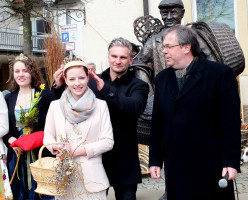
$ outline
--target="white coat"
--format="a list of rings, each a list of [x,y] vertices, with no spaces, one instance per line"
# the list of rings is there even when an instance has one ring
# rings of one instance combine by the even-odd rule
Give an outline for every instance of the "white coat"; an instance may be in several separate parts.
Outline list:
[[[114,144],[112,127],[109,114],[108,108],[106,102],[98,99],[96,99],[96,105],[93,112],[91,114],[88,119],[78,124],[78,126],[82,134],[81,142],[86,150],[87,156],[81,156],[79,157],[82,168],[84,179],[85,187],[88,192],[99,192],[108,188],[109,186],[109,182],[105,171],[102,162],[102,153],[103,153],[112,149]],[[66,129],[65,124],[66,124],[64,115],[63,115],[60,107],[59,100],[51,102],[47,115],[46,122],[44,132],[44,138],[43,143],[46,144],[56,142],[60,142],[60,137],[66,138]],[[55,154],[51,146],[46,147],[54,154]]]

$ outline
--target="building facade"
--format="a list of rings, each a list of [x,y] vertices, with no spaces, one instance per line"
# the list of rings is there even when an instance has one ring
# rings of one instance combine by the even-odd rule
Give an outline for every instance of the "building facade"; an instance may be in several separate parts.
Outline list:
[[[49,10],[56,16],[54,19],[55,26],[63,41],[67,49],[74,54],[83,57],[88,62],[92,62],[96,63],[97,73],[101,72],[108,67],[107,54],[107,48],[110,41],[117,37],[123,37],[138,45],[143,46],[136,38],[134,34],[133,22],[138,17],[146,15],[150,15],[161,20],[158,5],[161,0],[74,0],[52,0],[57,3]],[[248,42],[247,38],[248,34],[248,0],[208,0],[183,0],[185,8],[185,14],[182,23],[185,24],[199,20],[219,22],[228,24],[233,30],[240,44],[246,59],[248,58]],[[248,107],[248,77],[248,69],[247,66],[239,77],[241,102],[242,106],[242,116],[243,122],[248,122],[248,118],[244,116]],[[5,89],[5,82],[7,78],[8,68],[6,64],[6,51],[3,55],[4,49],[1,45],[5,39],[1,34],[1,30],[8,30],[1,23],[0,28],[0,78],[1,76],[0,87],[1,90]],[[35,33],[39,29],[40,25],[36,18],[32,20]],[[17,21],[15,25],[18,30],[21,31],[21,21]],[[33,40],[34,45],[39,44],[35,38]],[[9,49],[7,54],[12,55]],[[14,45],[18,45],[17,40]],[[14,37],[9,34],[8,37]],[[38,34],[34,33],[35,37]],[[39,50],[37,45],[37,52]]]

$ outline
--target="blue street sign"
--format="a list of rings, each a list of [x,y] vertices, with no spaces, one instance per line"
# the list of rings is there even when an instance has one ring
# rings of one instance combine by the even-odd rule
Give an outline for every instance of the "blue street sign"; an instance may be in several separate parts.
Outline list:
[[[64,32],[66,33],[62,33],[62,42],[69,42],[69,32]]]

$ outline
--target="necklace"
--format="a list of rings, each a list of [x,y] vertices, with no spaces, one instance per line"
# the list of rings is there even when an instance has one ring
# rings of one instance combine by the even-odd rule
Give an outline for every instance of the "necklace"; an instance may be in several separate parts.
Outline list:
[[[30,105],[32,98],[32,90],[31,88],[30,92],[25,93],[25,95],[20,89],[16,103],[16,105],[18,105],[22,108],[26,108],[30,107]]]

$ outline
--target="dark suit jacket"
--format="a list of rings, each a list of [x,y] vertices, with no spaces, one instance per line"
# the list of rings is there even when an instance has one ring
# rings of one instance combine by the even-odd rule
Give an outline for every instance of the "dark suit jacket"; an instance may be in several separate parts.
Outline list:
[[[18,131],[16,127],[16,121],[14,111],[16,103],[19,90],[16,90],[6,95],[5,98],[8,107],[9,123],[9,133],[4,136],[3,139],[6,146],[9,147],[8,138],[13,137],[18,138],[19,136]],[[44,90],[42,93],[40,102],[38,103],[39,115],[38,123],[34,125],[34,129],[33,132],[39,131],[43,131],[44,129],[45,121],[47,112],[50,104],[54,97],[53,93],[48,90]],[[14,153],[13,149],[11,148],[12,147],[8,148],[8,154],[7,158],[9,161],[12,157]],[[52,156],[49,151],[45,149],[43,155],[44,156]],[[37,158],[39,147],[35,149],[36,158]]]
[[[241,139],[240,128],[241,123],[240,116],[240,105],[237,82],[231,68],[222,64],[206,60],[202,58],[198,58],[192,67],[191,73],[187,79],[182,89],[179,92],[175,73],[173,68],[169,68],[162,71],[157,75],[155,90],[150,147],[150,166],[161,166],[165,158],[168,196],[168,199],[187,200],[234,199],[232,187],[232,183],[229,184],[227,189],[220,189],[218,186],[218,181],[221,177],[222,167],[232,167],[240,171],[240,143]]]

